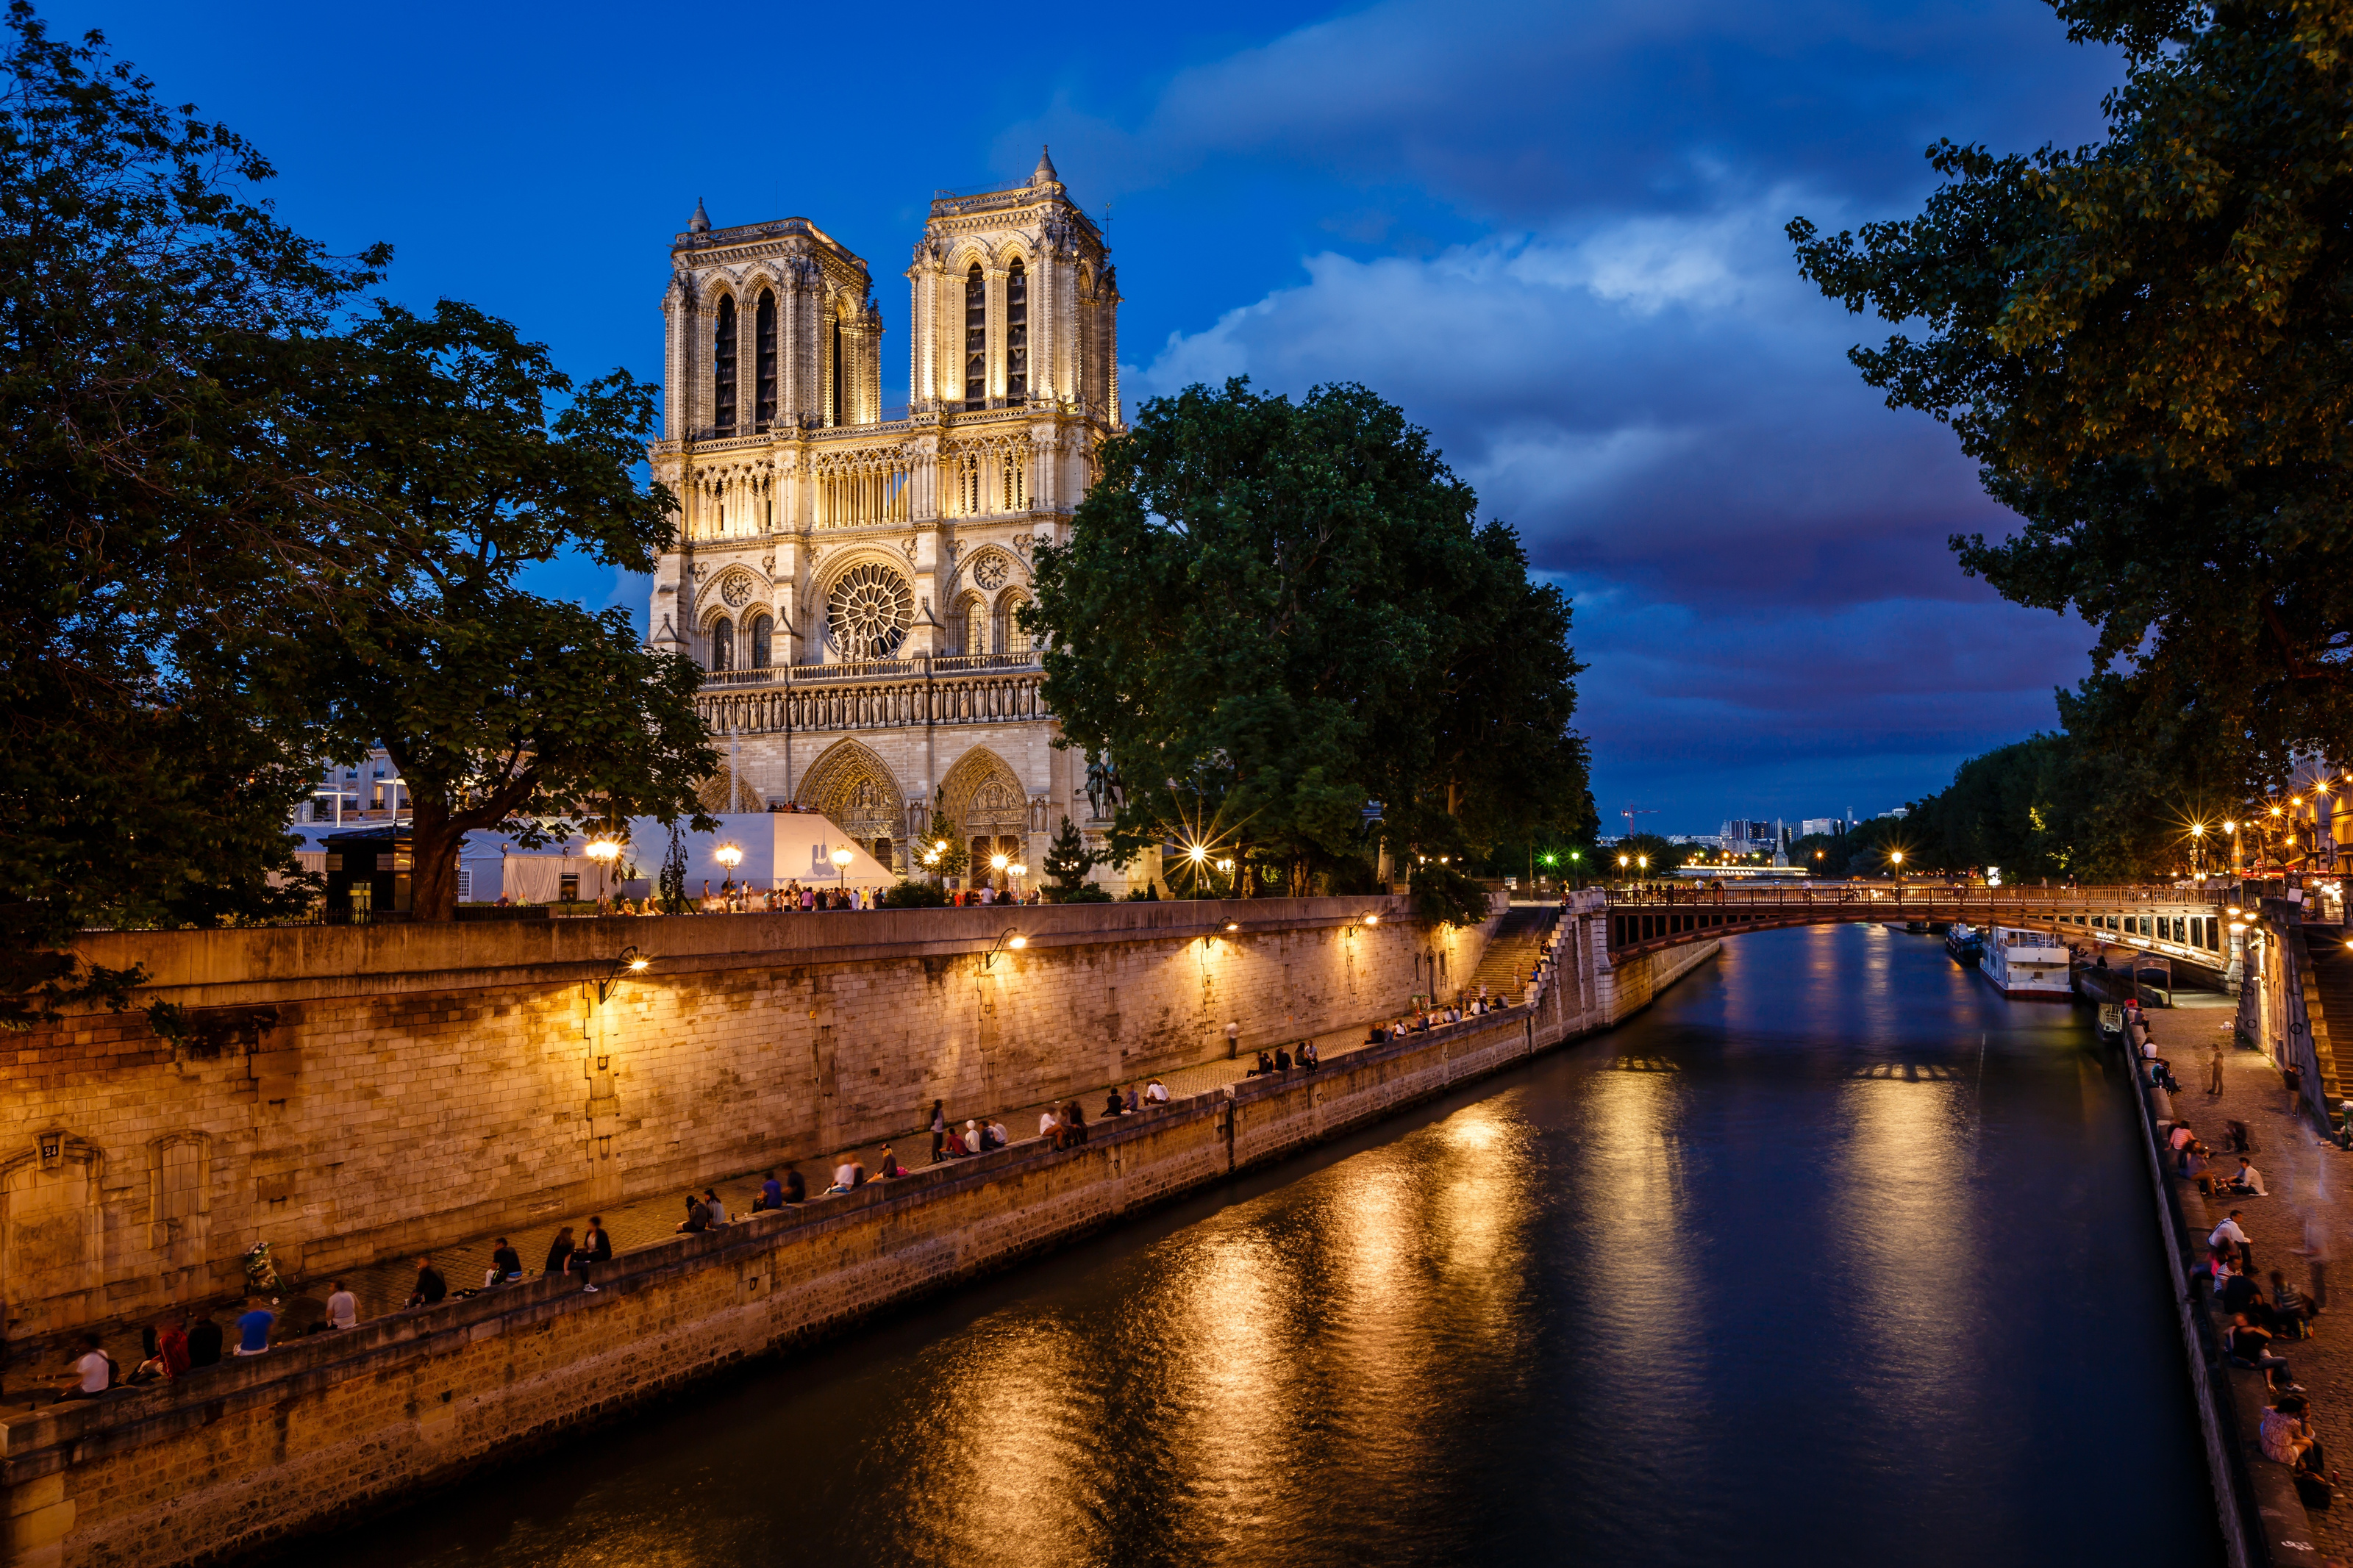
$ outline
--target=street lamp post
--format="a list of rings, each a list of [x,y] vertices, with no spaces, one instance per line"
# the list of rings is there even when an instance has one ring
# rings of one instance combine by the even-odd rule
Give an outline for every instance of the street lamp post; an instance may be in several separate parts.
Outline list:
[[[725,881],[732,886],[733,879],[733,872],[744,858],[742,847],[731,842],[719,845],[713,852],[714,858],[725,869]],[[733,906],[733,897],[731,892],[725,899],[726,907],[732,910]]]

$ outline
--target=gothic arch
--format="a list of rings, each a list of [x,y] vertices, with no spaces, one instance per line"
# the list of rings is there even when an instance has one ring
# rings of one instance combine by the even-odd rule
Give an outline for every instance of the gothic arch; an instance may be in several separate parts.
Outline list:
[[[722,297],[740,297],[740,282],[732,272],[722,269],[706,274],[700,281],[700,289],[696,300],[699,311],[714,312]]]
[[[798,805],[823,814],[887,864],[891,864],[906,818],[905,799],[887,764],[871,749],[852,739],[843,739],[823,752],[804,776],[796,798]]]
[[[942,782],[940,793],[944,811],[967,841],[975,838],[1017,837],[1028,831],[1029,813],[1027,792],[1008,763],[986,746],[976,746],[958,760]]]
[[[100,1197],[105,1164],[102,1151],[86,1140],[53,1127],[36,1134],[31,1145],[0,1161],[0,1311],[13,1305],[97,1288],[101,1272]]]
[[[706,627],[722,612],[733,618],[766,606],[771,583],[762,574],[742,564],[731,564],[713,574],[699,592],[696,612],[696,625]],[[725,586],[731,579],[740,580],[744,585],[741,598],[730,600]]]

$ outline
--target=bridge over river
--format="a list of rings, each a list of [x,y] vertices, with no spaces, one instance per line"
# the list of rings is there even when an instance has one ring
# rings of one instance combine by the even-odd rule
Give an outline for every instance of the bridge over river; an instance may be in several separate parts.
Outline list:
[[[2229,889],[2162,885],[2113,885],[2054,888],[1833,883],[1793,886],[1667,887],[1610,891],[1604,924],[1611,962],[1675,946],[1792,926],[1895,921],[1964,922],[2054,931],[2073,943],[2128,948],[2219,971],[2229,966],[2231,949]]]

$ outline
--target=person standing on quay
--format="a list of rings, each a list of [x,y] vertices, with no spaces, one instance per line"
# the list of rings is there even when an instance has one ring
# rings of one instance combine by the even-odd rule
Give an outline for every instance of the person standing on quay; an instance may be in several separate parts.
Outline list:
[[[2210,1097],[2219,1097],[2223,1091],[2224,1054],[2221,1045],[2218,1042],[2210,1046],[2208,1053],[2209,1064],[2209,1080],[2207,1091]]]
[[[937,1163],[942,1160],[947,1128],[947,1122],[944,1110],[944,1100],[935,1099],[932,1110],[930,1123],[931,1140],[931,1163]]]

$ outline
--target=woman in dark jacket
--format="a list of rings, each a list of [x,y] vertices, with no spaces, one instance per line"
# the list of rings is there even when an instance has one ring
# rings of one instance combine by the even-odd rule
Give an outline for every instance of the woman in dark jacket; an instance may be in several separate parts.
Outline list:
[[[565,1273],[572,1255],[575,1249],[573,1238],[574,1233],[571,1226],[563,1226],[551,1244],[543,1271],[550,1277]]]

